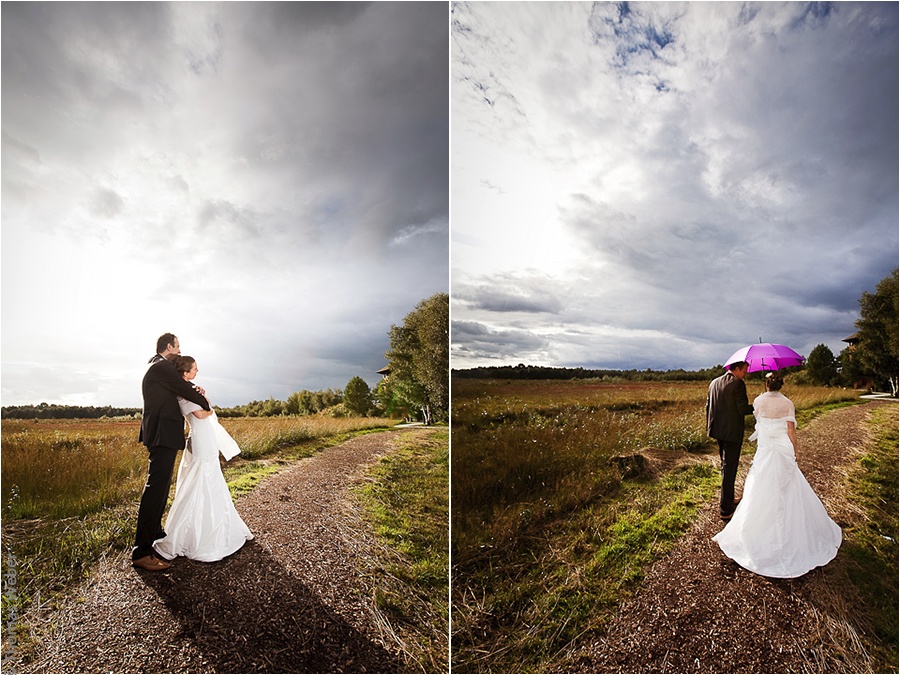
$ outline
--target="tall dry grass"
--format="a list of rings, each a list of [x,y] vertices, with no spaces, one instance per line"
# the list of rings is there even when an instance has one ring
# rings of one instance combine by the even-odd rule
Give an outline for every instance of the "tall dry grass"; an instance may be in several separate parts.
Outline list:
[[[138,499],[146,478],[147,454],[145,447],[138,442],[139,421],[100,420],[4,421],[2,425],[2,501],[4,517],[16,519],[33,518],[63,518],[83,515],[132,499]],[[389,426],[392,421],[378,418],[332,418],[312,417],[243,418],[226,419],[221,422],[242,449],[241,457],[245,459],[261,458],[294,445]]]
[[[571,509],[616,488],[620,476],[608,465],[612,455],[632,453],[646,447],[675,451],[698,451],[711,445],[705,429],[706,382],[671,383],[659,382],[607,384],[587,380],[553,381],[506,381],[458,380],[453,382],[453,497],[456,546],[481,545],[487,540],[509,541],[517,530],[541,519]],[[800,411],[857,399],[857,392],[835,388],[787,385],[783,391]],[[747,383],[749,400],[764,392],[764,382],[751,378]]]
[[[241,449],[241,456],[245,459],[254,459],[291,446],[334,436],[342,436],[363,431],[392,427],[395,421],[385,418],[335,418],[315,415],[296,417],[250,417],[221,419],[221,423],[235,440]]]
[[[705,425],[706,383],[665,383],[605,384],[588,381],[514,381],[457,380],[453,384],[453,497],[462,540],[473,530],[464,522],[470,517],[479,522],[507,518],[510,505],[534,502],[530,512],[547,502],[561,508],[584,501],[605,490],[615,476],[605,468],[610,457],[648,447],[692,452],[709,446]],[[858,399],[857,392],[832,388],[788,385],[783,392],[793,400],[798,411]],[[750,401],[765,390],[762,381],[752,379],[746,384]]]
[[[4,518],[61,518],[84,515],[121,501],[134,494],[139,494],[146,477],[147,452],[138,442],[138,426],[135,422],[99,421],[23,421],[5,420],[2,426],[2,498]]]
[[[468,546],[481,546],[490,541],[513,542],[517,532],[551,516],[571,510],[615,489],[621,477],[608,461],[615,454],[630,453],[647,446],[682,451],[698,450],[707,443],[704,426],[705,383],[672,385],[665,383],[611,385],[580,381],[504,383],[500,382],[454,381],[453,398],[453,492],[455,545],[461,554]]]

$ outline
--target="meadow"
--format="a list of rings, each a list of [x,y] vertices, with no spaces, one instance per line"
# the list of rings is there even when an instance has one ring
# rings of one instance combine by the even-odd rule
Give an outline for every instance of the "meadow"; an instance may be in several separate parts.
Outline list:
[[[139,422],[132,420],[101,419],[97,420],[4,420],[2,426],[2,503],[4,519],[60,518],[85,515],[124,501],[139,498],[146,476],[148,451],[138,442]],[[327,438],[340,438],[352,433],[391,426],[392,420],[377,418],[335,418],[311,417],[277,417],[225,419],[221,422],[242,448],[241,456],[225,466],[226,472],[245,471],[248,463],[258,462],[278,451],[291,447],[301,448]]]
[[[646,567],[665,552],[688,527],[700,506],[716,498],[719,480],[715,448],[705,432],[706,382],[626,382],[614,384],[588,380],[542,381],[474,380],[453,380],[452,449],[453,668],[455,672],[533,672],[567,669],[561,655],[585,632],[600,629],[641,578]],[[785,391],[798,407],[798,426],[828,408],[858,399],[855,390],[786,385]],[[763,381],[747,381],[750,400],[763,391]]]
[[[20,614],[31,604],[47,602],[83,577],[94,563],[108,555],[131,549],[136,514],[147,471],[147,449],[138,442],[139,422],[132,420],[100,419],[96,420],[4,420],[2,424],[2,498],[4,570],[15,560],[17,585],[15,597],[2,596],[4,622],[11,609]],[[243,450],[239,456],[223,464],[223,472],[234,497],[252,489],[261,479],[289,463],[353,436],[392,427],[395,421],[381,418],[335,418],[320,416],[222,419],[222,423]]]

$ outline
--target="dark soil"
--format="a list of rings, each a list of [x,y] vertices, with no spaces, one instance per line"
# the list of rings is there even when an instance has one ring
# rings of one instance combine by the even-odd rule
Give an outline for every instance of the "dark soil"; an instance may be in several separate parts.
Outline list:
[[[813,599],[823,589],[823,567],[794,580],[770,579],[751,573],[727,558],[711,539],[723,526],[716,501],[706,506],[692,529],[665,557],[652,566],[638,592],[623,607],[605,633],[590,640],[572,660],[585,672],[763,673],[846,672],[846,653],[838,663],[822,645],[824,618]],[[865,420],[879,402],[840,409],[814,420],[798,432],[800,468],[839,526],[846,526],[850,507],[840,495],[839,483],[867,440]],[[738,495],[750,463],[750,455],[743,455],[737,489]],[[865,662],[866,655],[860,652],[857,662]]]
[[[128,550],[99,563],[89,582],[79,588],[55,611],[27,617],[37,642],[31,661],[15,665],[19,672],[117,672],[122,673],[201,672],[246,673],[408,672],[399,647],[379,626],[369,581],[363,576],[361,560],[368,556],[373,544],[368,530],[345,498],[346,490],[363,467],[391,449],[395,433],[379,433],[362,436],[327,450],[263,481],[255,490],[237,501],[235,505],[256,538],[232,556],[218,563],[201,563],[178,557],[166,572],[146,572],[132,569]]]

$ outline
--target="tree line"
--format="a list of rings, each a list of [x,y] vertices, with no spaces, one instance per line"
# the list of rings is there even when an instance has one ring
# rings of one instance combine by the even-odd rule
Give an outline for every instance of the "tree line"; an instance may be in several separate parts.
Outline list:
[[[634,381],[695,381],[711,379],[721,374],[723,366],[719,365],[710,368],[693,371],[687,371],[683,369],[661,370],[647,369],[643,370],[633,369],[626,370],[614,369],[588,369],[581,367],[548,367],[519,364],[515,366],[499,366],[479,367],[452,371],[453,377],[476,379],[524,379],[533,380],[556,379],[595,379],[607,382]]]
[[[332,415],[339,416],[342,412],[338,407],[343,403],[343,391],[330,388],[316,391],[303,390],[293,393],[284,401],[278,400],[271,397],[266,400],[255,400],[243,405],[226,408],[214,406],[218,417],[260,417],[290,415],[298,416],[311,415],[330,410]]]
[[[284,402],[273,398],[230,408],[215,408],[220,417],[239,416],[255,417],[288,415],[373,416],[418,419],[428,424],[447,421],[449,414],[449,294],[440,293],[421,301],[405,318],[401,326],[392,325],[389,331],[390,347],[385,356],[388,365],[381,371],[385,375],[374,389],[361,376],[353,376],[343,390],[328,389],[317,391],[304,390],[293,393]]]
[[[49,404],[44,402],[37,405],[5,406],[0,409],[0,419],[63,419],[72,418],[95,419],[105,418],[140,417],[141,408],[127,408],[107,406],[96,407],[92,406],[76,406]]]

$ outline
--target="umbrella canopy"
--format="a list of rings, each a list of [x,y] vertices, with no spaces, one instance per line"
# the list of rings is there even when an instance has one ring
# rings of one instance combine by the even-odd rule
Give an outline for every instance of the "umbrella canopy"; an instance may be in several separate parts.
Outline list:
[[[804,357],[788,347],[780,344],[764,343],[750,345],[738,350],[726,361],[725,366],[742,361],[749,363],[748,372],[767,371],[773,371],[792,366],[803,365]]]

